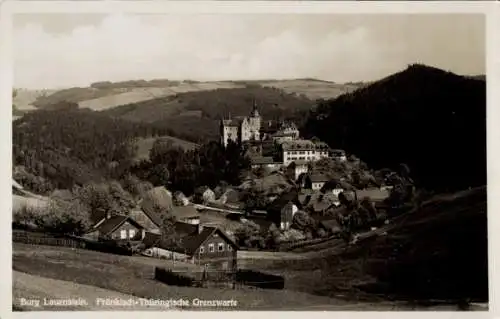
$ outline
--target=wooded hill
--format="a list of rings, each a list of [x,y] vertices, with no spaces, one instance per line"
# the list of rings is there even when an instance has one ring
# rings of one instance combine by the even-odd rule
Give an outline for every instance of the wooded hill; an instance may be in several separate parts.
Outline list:
[[[340,148],[357,155],[373,168],[394,167],[400,163],[406,163],[410,169],[417,185],[436,190],[446,190],[461,189],[486,183],[486,81],[461,76],[435,68],[417,64],[410,66],[405,70],[375,82],[366,87],[332,100],[323,101],[310,113],[307,122],[301,130],[309,136],[316,136],[334,148]]]
[[[44,178],[46,182],[53,185],[39,185],[31,189],[39,194],[54,188],[70,188],[74,183],[83,184],[89,181],[96,181],[119,173],[120,167],[127,167],[136,155],[136,148],[133,138],[167,135],[167,129],[147,124],[130,122],[112,118],[89,110],[72,110],[65,109],[61,110],[32,112],[13,122],[13,166],[23,166],[28,173]]]

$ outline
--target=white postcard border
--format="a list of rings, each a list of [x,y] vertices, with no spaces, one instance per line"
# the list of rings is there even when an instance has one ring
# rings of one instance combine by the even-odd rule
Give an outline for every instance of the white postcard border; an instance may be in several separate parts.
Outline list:
[[[12,261],[11,232],[11,133],[12,128],[11,115],[13,70],[11,45],[12,15],[16,13],[103,13],[200,14],[220,13],[229,14],[241,13],[284,14],[354,14],[369,13],[373,14],[430,13],[478,13],[487,15],[487,122],[488,136],[487,140],[488,154],[488,210],[490,309],[488,312],[428,312],[424,316],[439,318],[459,318],[463,317],[490,318],[496,317],[497,309],[500,304],[499,295],[495,291],[500,273],[500,266],[498,262],[500,235],[496,234],[500,227],[500,219],[497,215],[500,210],[500,203],[496,194],[500,194],[500,160],[498,155],[500,135],[500,5],[490,1],[431,1],[399,2],[385,1],[381,2],[301,1],[167,1],[6,1],[0,4],[0,99],[3,122],[2,129],[1,153],[6,164],[2,166],[1,190],[5,195],[2,205],[2,211],[3,243],[0,248],[1,254],[0,318],[27,317],[66,318],[70,316],[85,318],[89,316],[107,318],[115,317],[132,318],[145,316],[159,318],[171,317],[186,318],[199,314],[199,312],[56,312],[42,312],[11,313],[12,297],[11,283]],[[310,316],[329,318],[365,318],[408,317],[421,318],[422,312],[279,312],[259,312],[239,312],[240,318],[248,318],[274,316],[284,318]],[[202,316],[210,318],[231,317],[235,315],[235,311],[221,312],[204,312]]]

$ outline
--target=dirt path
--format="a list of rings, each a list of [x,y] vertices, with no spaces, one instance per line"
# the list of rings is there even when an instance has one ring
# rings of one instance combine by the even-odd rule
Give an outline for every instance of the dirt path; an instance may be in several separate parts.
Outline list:
[[[160,306],[154,306],[142,305],[139,298],[134,296],[92,286],[78,284],[71,282],[35,276],[25,273],[13,271],[13,280],[12,291],[13,289],[12,302],[14,307],[26,311],[37,311],[46,310],[50,311],[65,310],[92,310],[96,311],[111,310],[127,311],[132,310],[157,310],[174,310],[174,307]],[[86,301],[87,305],[59,306],[43,305],[44,299],[48,300],[65,299],[78,299]],[[117,305],[97,305],[97,298],[124,302],[128,302],[132,301],[132,305],[127,305],[123,306]],[[38,301],[39,305],[35,306]]]

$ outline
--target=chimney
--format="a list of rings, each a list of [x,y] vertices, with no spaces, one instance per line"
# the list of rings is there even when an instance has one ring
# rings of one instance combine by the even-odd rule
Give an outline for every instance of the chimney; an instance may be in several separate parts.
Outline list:
[[[106,212],[106,219],[110,219],[112,217],[111,212],[107,211],[109,212]]]
[[[203,225],[202,224],[198,224],[198,234],[202,234],[201,233],[203,230]]]

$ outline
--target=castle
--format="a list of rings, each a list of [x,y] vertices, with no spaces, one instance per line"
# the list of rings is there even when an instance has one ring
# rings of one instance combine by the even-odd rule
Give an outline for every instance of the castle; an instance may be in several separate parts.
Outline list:
[[[260,129],[261,131],[261,118],[257,108],[255,101],[253,107],[250,116],[241,118],[239,117],[233,119],[232,120],[230,116],[228,119],[222,119],[220,128],[221,130],[220,135],[221,139],[221,143],[226,147],[230,139],[236,143],[241,144],[242,142],[252,140],[259,141],[261,138]]]
[[[284,122],[279,125],[273,121],[268,121],[264,123],[258,111],[255,101],[249,116],[232,118],[222,119],[220,125],[220,132],[221,144],[225,147],[227,146],[229,139],[238,144],[241,144],[246,141],[261,141],[268,140],[279,141],[294,140],[299,138],[299,132],[295,124]]]

